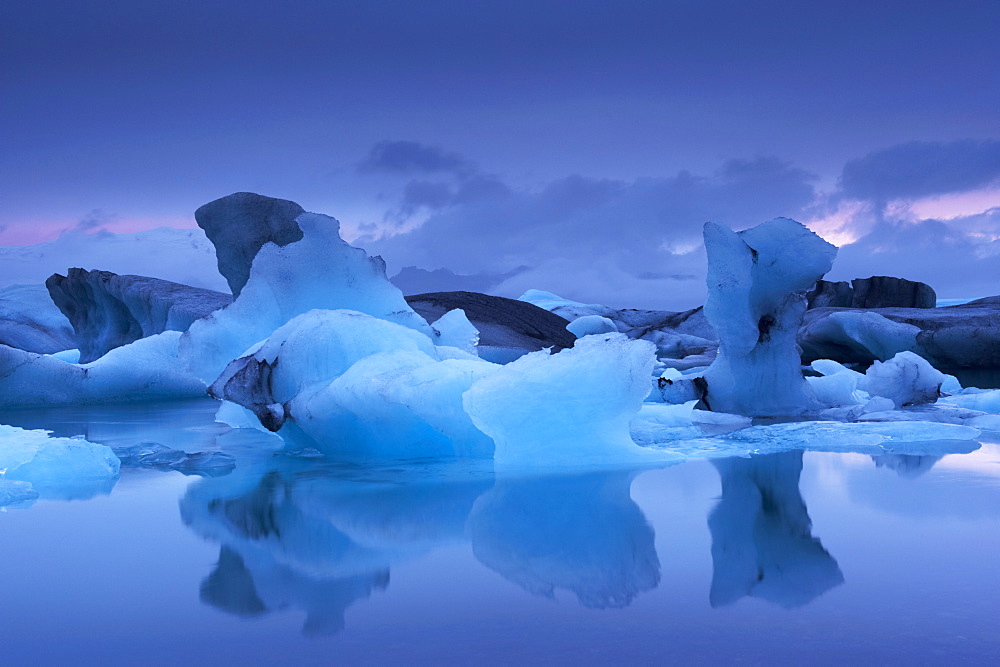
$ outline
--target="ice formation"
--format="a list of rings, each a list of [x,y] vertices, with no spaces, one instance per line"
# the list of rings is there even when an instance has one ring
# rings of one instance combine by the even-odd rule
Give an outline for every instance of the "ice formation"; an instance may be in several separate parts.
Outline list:
[[[112,350],[99,359],[87,364],[77,365],[50,356],[31,353],[0,345],[0,404],[9,407],[148,401],[203,396],[206,386],[191,375],[178,355],[179,332],[167,331]]]
[[[75,347],[72,327],[66,318],[53,303],[44,285],[14,285],[0,289],[0,344],[30,352],[49,354],[69,349]]]
[[[110,448],[78,438],[52,438],[49,431],[29,430],[0,424],[0,489],[0,502],[5,498],[12,504],[30,500],[32,496],[56,499],[79,499],[110,491],[119,476],[119,461]]]
[[[796,221],[780,218],[738,233],[720,224],[706,223],[704,231],[708,260],[708,294],[704,314],[720,336],[719,354],[704,376],[707,386],[703,400],[711,410],[755,416],[787,415],[801,413],[814,407],[814,401],[803,378],[795,339],[806,305],[805,292],[831,268],[837,249]]]
[[[529,352],[547,348],[557,351],[572,346],[575,337],[566,330],[568,321],[543,309],[526,302],[489,295],[460,291],[420,294],[406,297],[407,303],[428,322],[435,322],[449,311],[461,309],[478,332],[477,355],[487,360],[500,363],[509,362]]]
[[[1000,297],[988,297],[960,305],[935,308],[880,308],[872,311],[819,308],[807,311],[798,339],[803,351],[803,359],[808,362],[818,358],[831,358],[845,363],[883,361],[902,351],[913,351],[938,368],[947,369],[1000,369]]]
[[[636,446],[629,435],[629,422],[638,412],[649,390],[649,380],[654,362],[655,349],[649,342],[632,340],[620,333],[580,338],[574,347],[551,356],[543,352],[532,353],[497,369],[471,386],[463,398],[464,407],[478,428],[491,437],[496,444],[495,461],[498,466],[518,467],[549,462],[569,466],[648,460],[656,460],[656,454]]]
[[[195,219],[215,247],[219,272],[226,278],[233,296],[238,296],[249,278],[252,263],[261,247],[268,243],[283,246],[303,239],[303,232],[295,220],[306,211],[294,202],[241,191],[210,202],[195,210]]]
[[[51,299],[74,327],[73,346],[81,351],[81,360],[85,363],[95,360],[110,350],[148,336],[167,331],[186,331],[194,321],[230,303],[232,299],[226,294],[143,276],[119,275],[106,271],[85,271],[81,269],[69,269],[66,276],[55,274],[45,281]]]
[[[574,320],[568,324],[566,328],[572,333],[579,338],[589,335],[612,333],[617,333],[618,331],[614,322],[608,318],[598,315],[584,315]]]
[[[470,321],[462,309],[454,309],[447,312],[431,324],[437,335],[436,341],[438,345],[456,348],[474,356],[478,356],[477,348],[480,338],[479,331]]]
[[[230,362],[294,317],[313,309],[350,309],[394,322],[431,336],[431,327],[407,305],[400,291],[387,280],[382,258],[368,256],[363,250],[352,247],[340,238],[338,220],[321,214],[304,213],[295,220],[303,232],[303,239],[281,247],[270,243],[263,245],[253,260],[248,281],[232,304],[192,324],[181,340],[181,351],[191,370],[206,383],[212,383]]]
[[[931,366],[926,360],[911,352],[900,352],[884,363],[876,361],[866,373],[866,390],[873,396],[880,396],[892,400],[897,408],[928,403],[936,401],[941,394],[941,388],[946,379],[945,375]]]
[[[832,307],[867,309],[878,308],[935,308],[937,299],[935,291],[926,283],[888,276],[872,276],[866,279],[855,279],[850,283],[819,280],[807,296],[809,308]]]
[[[195,475],[213,477],[228,474],[235,468],[236,462],[232,455],[221,452],[196,452],[190,453],[170,448],[156,442],[146,442],[126,447],[117,447],[113,449],[122,466],[171,470],[187,475]]]
[[[680,312],[627,309],[618,309],[598,304],[586,304],[562,298],[557,295],[539,290],[528,290],[518,299],[549,311],[572,322],[587,317],[598,316],[614,322],[615,330],[635,339],[647,340],[657,345],[657,357],[669,360],[672,367],[685,368],[710,364],[714,357],[718,339],[714,330],[707,321],[702,307]]]

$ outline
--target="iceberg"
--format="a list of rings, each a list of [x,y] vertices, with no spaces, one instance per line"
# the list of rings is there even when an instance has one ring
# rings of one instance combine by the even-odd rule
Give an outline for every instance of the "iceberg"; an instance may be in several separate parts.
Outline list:
[[[226,294],[158,279],[132,275],[119,275],[106,271],[86,271],[82,269],[70,269],[65,276],[56,273],[45,281],[51,299],[73,326],[73,347],[80,349],[82,363],[93,361],[113,349],[142,338],[169,330],[184,331],[196,320],[231,303],[231,298]]]
[[[13,502],[22,502],[34,494],[43,499],[84,499],[100,493],[108,493],[117,481],[120,467],[119,460],[110,448],[79,438],[51,438],[50,431],[28,430],[0,424],[0,480],[5,486],[0,492]],[[11,485],[10,481],[25,483]],[[23,484],[30,484],[30,490]]]
[[[50,354],[70,349],[75,347],[72,327],[66,318],[53,303],[44,285],[13,285],[0,289],[0,344],[30,352]]]
[[[352,247],[339,237],[339,221],[325,215],[304,213],[295,219],[303,234],[303,239],[281,246],[269,243],[262,246],[253,260],[248,280],[232,304],[193,323],[181,340],[181,352],[192,372],[207,384],[214,382],[231,361],[296,316],[315,309],[342,309],[359,311],[418,331],[430,339],[434,335],[430,325],[407,305],[400,291],[386,279],[384,262],[378,257],[370,257],[361,249]]]
[[[0,406],[15,407],[146,401],[204,396],[205,385],[190,374],[178,354],[179,332],[167,331],[112,350],[99,359],[87,364],[73,364],[50,356],[31,353],[0,345]]]
[[[738,233],[720,224],[706,222],[704,234],[708,258],[708,294],[704,314],[719,336],[719,354],[705,373],[706,392],[701,399],[710,410],[754,416],[772,416],[800,414],[815,407],[816,403],[802,375],[795,337],[807,306],[805,292],[830,269],[837,249],[799,223],[788,219],[779,218]]]
[[[249,278],[252,263],[261,247],[268,243],[281,247],[303,239],[303,232],[295,220],[306,211],[295,202],[260,195],[255,193],[238,192],[205,204],[195,211],[196,222],[215,247],[219,273],[226,278],[233,296],[237,298]]]
[[[649,380],[655,359],[655,348],[650,342],[633,340],[622,334],[604,334],[579,338],[574,347],[551,356],[544,352],[532,353],[495,370],[472,385],[462,398],[465,409],[477,427],[497,443],[494,459],[498,468],[553,464],[565,466],[656,461],[657,453],[637,446],[629,435],[629,422],[639,411],[650,390]]]
[[[10,507],[19,508],[25,508],[30,506],[39,497],[38,493],[29,482],[10,480],[0,476],[0,510]]]
[[[941,394],[941,388],[946,379],[945,375],[931,366],[927,361],[912,352],[903,351],[897,354],[884,363],[877,361],[867,370],[865,387],[871,396],[880,396],[892,400],[897,408],[935,402]]]
[[[934,308],[880,308],[869,310],[834,308],[817,308],[807,311],[798,338],[806,362],[819,358],[829,358],[848,363],[868,363],[874,360],[886,360],[901,351],[913,351],[940,369],[1000,369],[1000,297],[988,297],[959,305]]]

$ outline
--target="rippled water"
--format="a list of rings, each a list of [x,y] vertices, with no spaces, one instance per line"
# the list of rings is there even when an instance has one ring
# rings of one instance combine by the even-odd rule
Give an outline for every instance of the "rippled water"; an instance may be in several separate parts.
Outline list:
[[[148,440],[191,452],[223,449],[237,457],[235,472],[211,478],[127,467],[111,494],[75,501],[45,500],[1,513],[0,640],[4,664],[201,664],[318,662],[417,663],[745,662],[750,663],[995,663],[1000,653],[1000,447],[987,441],[974,453],[941,458],[793,452],[748,458],[693,461],[660,469],[497,478],[487,464],[425,461],[370,468],[281,453],[270,435],[227,430],[213,423],[214,402],[202,401],[166,405],[5,413],[3,422],[123,447]]]

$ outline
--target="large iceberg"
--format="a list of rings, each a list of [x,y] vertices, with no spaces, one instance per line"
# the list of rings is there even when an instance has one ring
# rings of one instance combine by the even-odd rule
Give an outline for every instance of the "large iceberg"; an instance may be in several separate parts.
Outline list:
[[[158,279],[132,275],[120,275],[105,271],[91,271],[76,268],[68,270],[66,276],[55,274],[45,281],[51,299],[74,327],[74,348],[81,350],[80,360],[84,363],[97,359],[110,350],[142,338],[169,330],[184,331],[196,320],[231,303],[230,295]]]
[[[805,292],[830,269],[837,249],[799,223],[788,219],[779,218],[739,233],[719,224],[707,223],[703,229],[708,257],[708,295],[704,314],[720,336],[719,354],[705,374],[706,391],[702,399],[711,410],[755,416],[769,416],[799,414],[816,407],[802,374],[795,337],[807,305]]]
[[[345,309],[358,311],[414,329],[429,337],[434,335],[430,325],[409,307],[399,290],[386,279],[384,262],[378,257],[369,257],[364,250],[350,246],[339,237],[339,221],[326,215],[304,213],[295,220],[303,233],[303,239],[282,246],[267,242],[257,253],[250,270],[250,277],[233,303],[192,324],[181,340],[181,350],[192,372],[207,383],[213,382],[230,362],[294,317],[313,309]]]

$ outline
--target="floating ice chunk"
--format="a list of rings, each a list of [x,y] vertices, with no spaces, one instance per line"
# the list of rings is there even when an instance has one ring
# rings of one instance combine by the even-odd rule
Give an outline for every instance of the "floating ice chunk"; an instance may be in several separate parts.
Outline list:
[[[886,451],[910,454],[937,455],[952,453],[967,453],[980,448],[977,439],[982,431],[968,426],[924,421],[874,422],[856,422],[810,421],[754,426],[715,437],[670,442],[661,446],[668,451],[692,457],[742,456],[796,450],[843,452],[851,452],[876,455]]]
[[[71,364],[47,355],[38,355],[0,345],[0,406],[27,406],[148,401],[162,399],[204,396],[205,385],[192,376],[178,357],[179,332],[170,331],[142,339],[110,351],[98,360],[84,365]]]
[[[478,329],[471,323],[462,309],[454,309],[447,312],[434,322],[432,326],[439,335],[436,341],[438,345],[452,347],[462,350],[472,355],[477,355],[477,346],[480,338]]]
[[[644,341],[632,341],[621,333],[580,338],[574,347],[551,356],[544,352],[531,353],[479,380],[464,395],[464,406],[476,426],[496,441],[495,464],[500,467],[556,464],[567,466],[656,459],[656,453],[637,447],[629,435],[629,422],[638,412],[649,389],[649,380],[654,362],[654,345]]]
[[[875,362],[866,373],[866,389],[873,396],[880,396],[891,399],[897,407],[935,402],[939,397],[941,387],[947,376],[932,367],[928,362],[913,352],[904,351],[897,354],[887,362]]]
[[[939,399],[939,403],[946,404],[987,413],[996,414],[1000,414],[1000,389],[995,389],[991,390],[978,391],[949,396]]]
[[[842,364],[833,360],[827,359],[818,359],[813,361],[810,365],[812,369],[824,376],[834,375],[834,374],[851,370]]]
[[[214,381],[230,362],[253,344],[270,336],[273,331],[298,315],[314,309],[343,309],[354,310],[408,327],[430,338],[433,334],[430,325],[408,306],[400,291],[386,279],[384,262],[378,257],[369,257],[364,250],[352,247],[340,238],[338,220],[321,214],[304,213],[295,220],[304,233],[302,240],[280,247],[269,242],[259,249],[250,270],[250,276],[234,303],[194,323],[183,337],[181,347],[193,371],[207,383]]]
[[[795,337],[807,305],[804,292],[829,270],[837,249],[797,222],[779,218],[739,233],[719,224],[707,223],[703,229],[708,257],[708,294],[704,314],[720,336],[719,354],[706,372],[707,392],[703,399],[712,410],[756,416],[799,414],[816,406],[802,375]]]
[[[541,290],[529,289],[520,296],[518,300],[527,302],[554,313],[570,321],[586,315],[598,315],[607,316],[614,312],[613,308],[599,304],[586,304],[566,299],[555,294]]]
[[[231,455],[221,452],[196,452],[190,453],[170,448],[156,442],[146,442],[128,447],[115,448],[114,453],[120,460],[122,466],[164,469],[174,470],[186,475],[196,475],[214,477],[227,474],[235,468],[235,459]]]
[[[819,377],[806,377],[806,380],[818,401],[824,405],[833,406],[841,406],[860,405],[865,401],[865,397],[858,389],[859,379],[865,377],[861,374],[845,368],[843,371]]]
[[[0,424],[0,479],[29,482],[41,498],[74,499],[91,497],[97,493],[108,492],[117,480],[120,466],[119,461],[110,448],[78,438],[55,438],[50,436],[48,431],[23,429]]]
[[[574,320],[565,327],[578,338],[589,335],[612,333],[617,333],[617,328],[613,321],[605,317],[598,315],[585,315]]]
[[[12,507],[23,508],[30,506],[39,497],[38,493],[29,482],[9,480],[0,475],[0,508]]]

